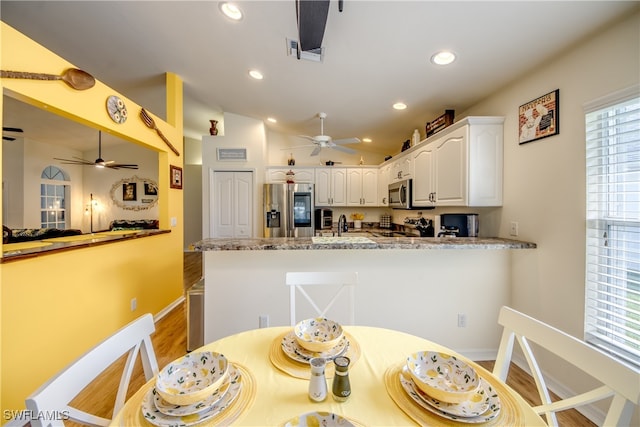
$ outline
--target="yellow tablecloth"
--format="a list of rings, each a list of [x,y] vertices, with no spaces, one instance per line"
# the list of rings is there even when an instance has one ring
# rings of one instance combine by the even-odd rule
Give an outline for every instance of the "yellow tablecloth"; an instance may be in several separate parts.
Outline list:
[[[237,362],[250,371],[256,382],[256,397],[232,425],[263,426],[282,425],[295,416],[312,411],[324,411],[336,413],[361,425],[372,426],[399,426],[416,425],[416,421],[402,410],[390,395],[385,385],[385,374],[389,369],[403,363],[407,355],[418,350],[434,350],[456,354],[445,347],[421,338],[400,332],[386,329],[358,326],[351,326],[344,329],[357,340],[362,352],[359,360],[350,370],[352,394],[345,403],[335,402],[330,396],[322,403],[312,403],[307,396],[309,382],[304,379],[296,378],[276,368],[270,360],[269,353],[273,340],[281,336],[288,328],[278,327],[252,330],[227,337],[206,345],[202,349],[223,353],[231,362]],[[516,422],[511,424],[526,426],[545,426],[544,422],[520,396],[481,367],[471,362],[482,376],[498,386],[499,394],[511,404],[503,405],[503,410],[512,411],[505,419]],[[142,417],[140,406],[142,399],[154,382],[154,379],[144,386],[128,401],[123,409],[112,421],[112,426],[152,426]],[[426,417],[426,425],[452,425],[469,426],[473,425],[450,421],[429,413]],[[329,395],[332,381],[328,381]]]

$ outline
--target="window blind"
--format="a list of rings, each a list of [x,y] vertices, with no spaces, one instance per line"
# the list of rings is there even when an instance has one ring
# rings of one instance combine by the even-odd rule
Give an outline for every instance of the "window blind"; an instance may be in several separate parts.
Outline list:
[[[640,367],[640,97],[635,89],[633,95],[586,112],[586,147],[587,209],[585,322],[585,340]]]

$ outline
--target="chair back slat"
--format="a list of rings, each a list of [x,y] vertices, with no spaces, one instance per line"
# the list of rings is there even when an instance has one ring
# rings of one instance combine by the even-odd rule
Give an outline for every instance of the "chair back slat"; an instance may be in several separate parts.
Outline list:
[[[152,314],[145,314],[127,325],[95,346],[50,379],[26,399],[27,409],[33,414],[44,414],[53,419],[36,419],[31,421],[32,427],[49,426],[64,426],[62,417],[54,414],[63,414],[78,422],[90,425],[107,425],[111,421],[68,406],[70,402],[90,383],[106,369],[127,353],[127,360],[121,378],[113,412],[114,416],[124,404],[131,377],[137,356],[141,355],[146,380],[150,380],[158,371],[158,365],[151,341],[150,336],[155,330]]]
[[[640,371],[614,358],[600,350],[558,329],[508,307],[501,307],[498,323],[504,328],[493,373],[506,382],[512,355],[514,340],[520,344],[538,389],[542,404],[534,409],[541,414],[546,414],[548,425],[558,425],[554,412],[585,405],[614,395],[613,400],[608,411],[605,425],[628,425],[635,405],[640,404]],[[590,391],[552,403],[542,373],[529,342],[545,349],[568,362],[601,383],[601,385]]]
[[[353,325],[355,322],[355,287],[358,282],[358,272],[288,272],[286,275],[286,285],[290,286],[290,323],[293,327],[296,323],[296,292],[299,292],[304,297],[314,310],[317,317],[326,317],[329,311],[339,299],[346,294],[348,301],[347,323]],[[309,286],[315,287],[320,286],[338,288],[331,297],[328,303],[324,303],[324,307],[320,307],[310,294],[303,288]]]

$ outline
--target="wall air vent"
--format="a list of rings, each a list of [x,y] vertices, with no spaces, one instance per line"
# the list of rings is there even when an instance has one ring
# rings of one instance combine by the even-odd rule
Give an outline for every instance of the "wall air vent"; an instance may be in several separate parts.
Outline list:
[[[310,60],[316,62],[323,62],[324,48],[321,47],[307,51],[300,51],[300,59]],[[298,41],[289,39],[286,39],[287,45],[287,54],[292,57],[297,58]]]

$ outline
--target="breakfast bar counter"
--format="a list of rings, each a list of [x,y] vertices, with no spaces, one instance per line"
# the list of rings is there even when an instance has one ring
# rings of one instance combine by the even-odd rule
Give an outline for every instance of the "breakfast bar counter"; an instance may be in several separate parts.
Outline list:
[[[512,257],[536,256],[535,244],[500,238],[468,238],[372,237],[365,234],[347,233],[342,236],[305,238],[233,239],[215,238],[202,240],[191,245],[191,250],[202,252],[204,280],[204,343],[261,326],[284,326],[289,324],[289,287],[285,283],[286,272],[358,272],[358,282],[355,292],[355,324],[394,329],[436,341],[476,360],[489,360],[495,357],[501,331],[496,322],[500,307],[510,303],[512,284]],[[315,317],[310,307],[299,306],[298,318]],[[339,300],[332,308],[337,315],[344,310],[345,301]]]
[[[254,238],[240,239],[212,238],[199,241],[190,245],[190,249],[194,251],[237,251],[288,250],[317,250],[360,249],[369,250],[376,249],[407,249],[428,250],[451,249],[532,249],[537,247],[535,243],[499,238],[471,238],[449,237],[430,238],[416,237],[375,237],[358,233],[346,233],[342,236],[303,238]]]

